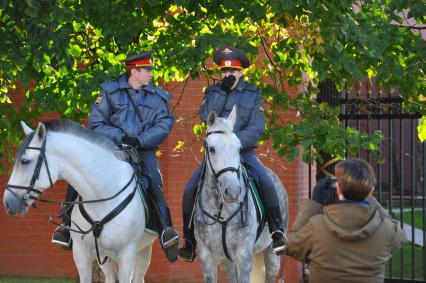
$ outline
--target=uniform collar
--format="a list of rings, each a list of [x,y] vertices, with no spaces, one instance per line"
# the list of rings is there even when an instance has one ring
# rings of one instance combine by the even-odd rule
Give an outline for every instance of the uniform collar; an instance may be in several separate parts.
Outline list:
[[[128,79],[127,75],[122,75],[121,77],[120,75],[118,82],[120,90],[121,89],[132,89],[131,85],[128,83]]]
[[[241,77],[237,85],[234,90],[241,91],[239,92],[243,91],[246,85],[246,83],[242,77]]]
[[[155,87],[152,83],[148,84],[150,85],[142,86],[142,89],[148,92],[154,93],[155,91]]]

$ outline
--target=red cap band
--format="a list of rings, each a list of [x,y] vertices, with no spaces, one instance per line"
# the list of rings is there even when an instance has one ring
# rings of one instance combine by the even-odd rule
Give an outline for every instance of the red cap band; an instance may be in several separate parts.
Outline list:
[[[222,59],[220,63],[220,68],[235,68],[242,69],[242,65],[241,61],[233,59]]]
[[[138,67],[142,67],[151,66],[151,59],[149,58],[145,59],[143,59],[131,61],[127,61],[126,64],[126,68],[130,69]]]

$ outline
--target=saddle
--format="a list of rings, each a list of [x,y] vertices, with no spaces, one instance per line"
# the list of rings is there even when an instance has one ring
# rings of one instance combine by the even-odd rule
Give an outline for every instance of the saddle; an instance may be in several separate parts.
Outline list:
[[[258,181],[254,178],[250,172],[250,170],[243,163],[242,166],[244,169],[245,174],[248,179],[248,186],[250,191],[250,195],[252,196],[256,211],[257,218],[259,225],[257,230],[256,239],[257,240],[261,234],[266,223],[266,214],[265,205],[263,201],[261,196],[260,187]]]
[[[144,204],[145,216],[145,224],[146,222],[145,230],[150,230],[150,231],[155,233],[159,233],[159,228],[158,230],[159,225],[158,220],[156,216],[153,212],[155,211],[154,203],[151,197],[149,197],[147,190],[149,182],[148,178],[149,177],[141,175],[143,176],[139,176],[138,188],[138,192],[141,199]]]

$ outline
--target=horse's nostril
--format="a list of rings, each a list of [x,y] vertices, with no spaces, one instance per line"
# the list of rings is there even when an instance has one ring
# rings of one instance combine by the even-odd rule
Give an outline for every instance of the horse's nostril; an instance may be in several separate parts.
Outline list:
[[[7,201],[5,201],[4,205],[7,212],[9,209],[9,205]]]
[[[229,193],[229,188],[226,188],[225,190],[225,194],[228,195]]]

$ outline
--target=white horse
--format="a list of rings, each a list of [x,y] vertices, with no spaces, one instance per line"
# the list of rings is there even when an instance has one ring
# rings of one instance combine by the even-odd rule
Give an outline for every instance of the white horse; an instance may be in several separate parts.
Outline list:
[[[107,257],[111,259],[101,266],[107,283],[124,282],[144,282],[144,277],[150,262],[153,242],[158,235],[145,231],[145,216],[144,205],[136,190],[136,178],[132,166],[125,161],[125,154],[110,140],[94,133],[69,120],[55,120],[44,124],[40,122],[35,132],[22,122],[22,126],[26,136],[17,154],[12,174],[6,188],[3,201],[7,213],[11,215],[27,213],[28,209],[35,199],[59,179],[64,179],[75,188],[84,201],[91,200],[101,200],[97,202],[84,203],[84,209],[92,220],[107,222],[103,226],[90,224],[83,216],[78,206],[72,212],[72,229],[78,231],[87,231],[86,235],[71,231],[73,243],[73,256],[82,283],[91,283],[93,259]],[[94,233],[100,233],[98,239],[94,238]],[[110,213],[109,217],[103,218]],[[96,250],[98,246],[98,257]]]
[[[254,202],[244,177],[244,170],[240,163],[240,142],[233,130],[236,118],[236,108],[234,108],[227,119],[217,117],[213,111],[208,115],[207,122],[208,127],[205,142],[205,170],[202,180],[203,184],[197,198],[194,219],[195,236],[198,243],[198,248],[200,259],[203,269],[205,282],[217,282],[216,268],[218,263],[231,282],[245,283],[250,281],[250,274],[264,274],[262,278],[252,279],[253,282],[274,282],[280,266],[279,257],[271,251],[271,237],[267,226],[264,229],[256,242],[258,224]],[[283,185],[275,173],[268,169],[279,198],[282,216],[286,228],[288,220],[288,197]],[[255,264],[252,271],[252,263]]]

